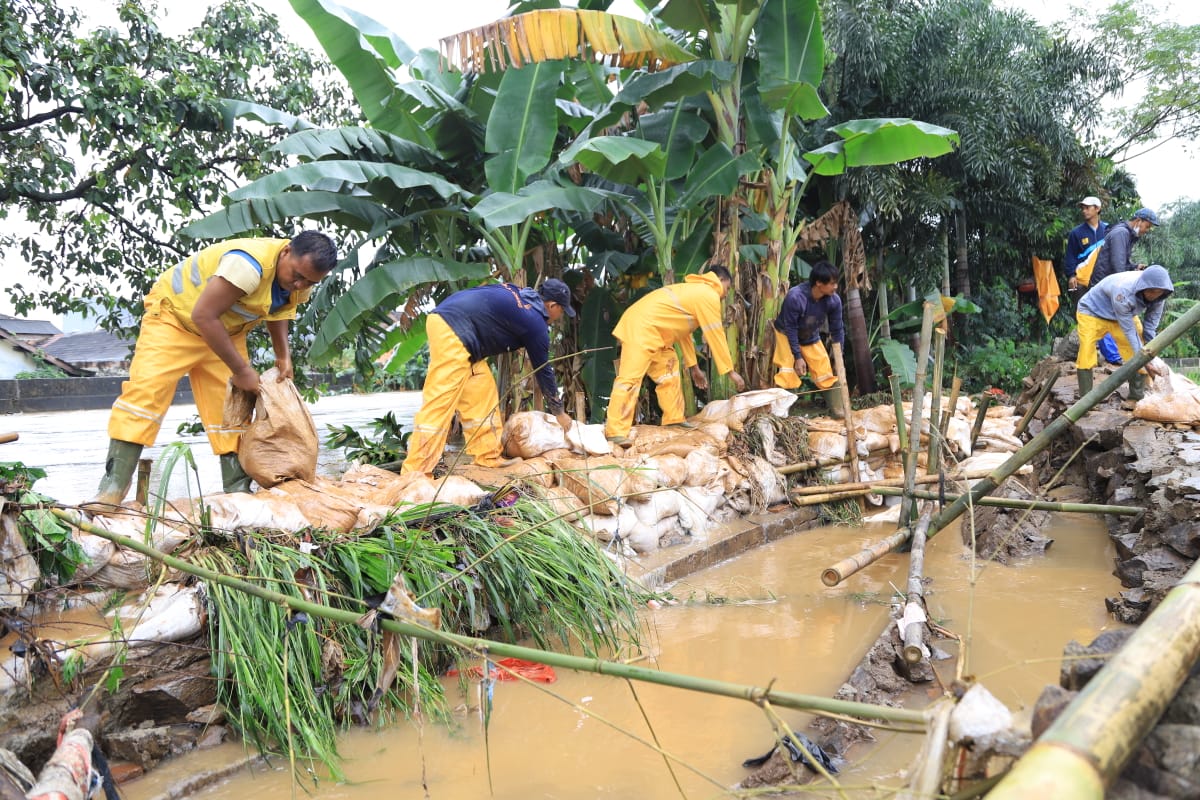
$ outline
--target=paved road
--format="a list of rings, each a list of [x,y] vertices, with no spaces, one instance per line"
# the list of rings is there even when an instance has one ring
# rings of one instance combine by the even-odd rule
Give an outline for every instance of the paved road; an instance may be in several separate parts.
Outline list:
[[[34,486],[37,491],[68,504],[80,503],[92,496],[102,473],[108,445],[107,424],[109,412],[104,410],[14,414],[0,416],[0,433],[14,431],[20,434],[19,441],[0,445],[0,461],[18,461],[45,469],[49,475]],[[420,392],[390,392],[323,397],[309,407],[322,440],[331,426],[350,425],[368,434],[371,421],[391,411],[406,430],[410,430],[413,416],[420,404]],[[192,447],[199,473],[199,490],[206,493],[220,492],[219,465],[204,436],[182,436],[176,433],[177,426],[196,417],[195,405],[175,405],[168,412],[155,447],[147,449],[145,457],[155,459],[156,467],[151,480],[152,491],[156,491],[161,481],[157,470],[158,458],[166,444],[183,440]],[[174,499],[196,494],[196,478],[177,470],[170,478],[166,495]],[[323,449],[319,458],[318,473],[330,474],[343,464],[340,451],[327,452]]]

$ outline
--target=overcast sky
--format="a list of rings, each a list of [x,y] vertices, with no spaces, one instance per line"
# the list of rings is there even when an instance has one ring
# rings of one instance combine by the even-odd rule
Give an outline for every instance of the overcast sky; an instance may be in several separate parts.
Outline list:
[[[504,15],[508,5],[507,0],[403,0],[384,4],[376,0],[341,0],[341,5],[358,10],[386,25],[412,48],[437,48],[440,38],[482,25]],[[1168,203],[1181,199],[1195,200],[1200,196],[1200,170],[1194,157],[1195,146],[1171,142],[1126,163],[1126,168],[1136,177],[1139,190],[1146,203],[1160,209]],[[167,32],[180,33],[199,24],[210,2],[206,0],[159,0],[161,24]],[[297,43],[319,52],[320,48],[311,31],[292,9],[288,0],[253,0],[260,6],[279,17],[282,26]],[[998,5],[1024,10],[1044,25],[1068,19],[1071,7],[1053,0],[996,0]],[[98,25],[116,23],[116,0],[76,0],[76,5],[90,15]],[[1200,4],[1176,3],[1173,7],[1157,4],[1159,17],[1182,23],[1200,23]],[[632,0],[616,0],[611,8],[613,12],[641,18],[642,13]],[[10,258],[0,277],[0,291],[21,279]],[[0,292],[0,313],[12,313],[8,292]],[[1100,0],[1093,9],[1108,1]]]

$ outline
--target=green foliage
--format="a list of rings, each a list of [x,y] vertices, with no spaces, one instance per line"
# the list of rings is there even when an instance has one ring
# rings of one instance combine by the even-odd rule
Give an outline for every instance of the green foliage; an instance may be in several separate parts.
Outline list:
[[[991,387],[1002,389],[1005,393],[1015,395],[1022,389],[1022,381],[1030,372],[1033,366],[1049,354],[1049,345],[1026,341],[1015,342],[1008,339],[996,339],[988,337],[984,345],[975,347],[958,362],[958,374],[963,380],[963,392],[975,393]]]
[[[211,8],[199,26],[178,38],[165,35],[155,22],[156,7],[142,0],[115,3],[117,25],[89,30],[75,3],[64,0],[5,0],[0,15],[0,131],[0,215],[29,223],[7,228],[0,245],[29,267],[35,283],[14,287],[12,296],[19,312],[41,305],[62,313],[100,305],[106,327],[120,327],[120,310],[136,308],[155,276],[194,248],[174,231],[192,216],[214,209],[227,192],[284,160],[269,149],[282,136],[283,128],[261,125],[232,128],[225,118],[224,98],[239,98],[242,110],[264,119],[264,104],[288,116],[305,115],[318,124],[351,117],[328,66],[289,42],[276,20],[251,4],[229,1]],[[268,232],[291,233],[293,222],[286,219]]]
[[[61,369],[52,365],[40,358],[35,358],[37,365],[36,369],[17,372],[13,377],[17,380],[38,379],[56,379],[68,377]]]
[[[325,443],[328,449],[342,449],[347,460],[376,465],[390,464],[402,461],[406,455],[408,440],[412,431],[405,433],[392,412],[388,412],[384,417],[376,418],[371,424],[374,436],[365,436],[348,424],[340,427],[329,425]]]
[[[27,547],[37,561],[42,576],[64,584],[71,579],[79,565],[87,561],[86,555],[72,536],[69,528],[59,523],[46,507],[54,501],[31,490],[33,483],[47,475],[41,468],[27,466],[20,462],[1,462],[0,467],[0,495],[6,503],[12,503],[20,507],[18,526]]]
[[[178,436],[198,436],[204,434],[205,430],[203,423],[198,414],[194,414],[186,420],[177,425],[176,432]]]

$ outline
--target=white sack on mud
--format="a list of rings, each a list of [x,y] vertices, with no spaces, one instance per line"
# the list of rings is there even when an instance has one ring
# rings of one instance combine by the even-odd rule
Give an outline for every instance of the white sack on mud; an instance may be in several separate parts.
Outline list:
[[[718,422],[735,431],[741,431],[745,419],[753,412],[760,409],[768,410],[778,416],[787,416],[789,409],[797,398],[793,392],[778,388],[771,388],[740,393],[727,400],[717,400],[709,403],[691,420],[699,424]]]
[[[95,562],[89,565],[89,571],[77,570],[72,582],[88,581],[106,587],[129,589],[142,589],[150,584],[150,570],[157,572],[159,565],[138,552],[114,544],[109,551],[109,557],[102,565]],[[188,531],[160,521],[153,525],[147,541],[145,518],[96,516],[92,524],[114,533],[126,536],[147,544],[169,555],[191,537]],[[76,538],[82,543],[88,539],[101,537],[81,533]],[[85,553],[91,546],[90,542],[85,547]]]
[[[654,525],[664,518],[677,515],[681,507],[682,497],[679,492],[672,489],[665,489],[651,493],[641,501],[630,504],[640,522],[646,525]]]
[[[570,430],[566,434],[566,441],[572,451],[580,454],[593,455],[610,455],[613,451],[613,445],[606,438],[603,424],[584,424],[578,421],[573,421]]]
[[[290,498],[271,495],[264,491],[257,494],[240,493],[212,495],[205,498],[210,513],[211,525],[214,530],[226,531],[268,529],[296,533],[310,526],[309,521]]]
[[[616,538],[625,539],[638,523],[637,516],[631,508],[625,506],[620,508],[615,515],[584,514],[577,523],[585,532],[590,534],[602,542],[608,542]]]
[[[679,520],[682,527],[696,536],[702,536],[717,523],[713,516],[717,508],[726,501],[723,491],[694,486],[685,486],[679,490],[683,500],[680,505]]]
[[[409,484],[401,494],[396,505],[422,505],[434,503],[442,503],[467,507],[477,504],[488,492],[469,480],[460,476],[451,475],[437,482],[423,476]]]
[[[641,554],[651,553],[662,547],[682,540],[686,535],[677,516],[671,515],[653,523],[639,521],[631,530],[626,539],[636,553]]]
[[[550,506],[556,516],[568,522],[574,522],[586,513],[583,503],[568,489],[560,487],[540,487],[537,491],[537,495]]]
[[[1173,372],[1163,378],[1156,378],[1151,384],[1149,393],[1134,406],[1133,417],[1161,422],[1189,425],[1200,424],[1200,387],[1183,375]]]
[[[814,459],[844,459],[847,455],[847,443],[845,434],[825,431],[815,430],[810,427],[808,434],[808,447]]]
[[[551,450],[568,448],[568,443],[564,432],[554,416],[541,411],[524,411],[512,415],[506,422],[503,429],[502,442],[506,454],[511,457],[532,458]]]
[[[280,380],[278,370],[274,367],[261,375],[259,394],[256,401],[254,419],[239,440],[238,458],[246,473],[262,487],[270,487],[289,479],[311,480],[315,478],[319,444],[317,432],[310,414],[291,379]],[[239,391],[231,382],[227,394]]]
[[[362,498],[376,504],[393,507],[399,503],[410,485],[426,478],[420,473],[397,474],[372,465],[357,463],[346,470],[339,482],[346,492]]]
[[[728,465],[721,459],[706,450],[696,450],[687,454],[685,461],[687,469],[687,477],[684,485],[691,486],[707,486],[721,481],[728,470]]]
[[[663,455],[644,457],[639,460],[639,465],[650,472],[658,486],[666,488],[677,488],[685,483],[688,475],[688,468],[686,460],[682,457],[671,454],[663,454]]]
[[[129,616],[121,614],[127,639],[138,647],[150,647],[160,642],[176,642],[192,638],[203,631],[206,619],[204,599],[199,584],[187,587],[172,583],[161,585],[138,618],[138,609],[145,600],[144,596],[122,607],[121,612],[129,611]]]

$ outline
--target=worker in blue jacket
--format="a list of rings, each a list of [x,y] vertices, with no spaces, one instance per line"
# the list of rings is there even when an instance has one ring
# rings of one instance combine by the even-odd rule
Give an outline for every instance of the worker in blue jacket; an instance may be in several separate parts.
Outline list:
[[[536,373],[536,378],[549,411],[554,414],[565,432],[572,422],[565,413],[549,356],[550,344],[548,325],[558,322],[563,316],[574,317],[569,288],[559,279],[546,279],[537,290],[506,283],[484,285],[456,292],[433,309],[428,316],[426,326],[431,358],[423,390],[422,405],[416,414],[402,473],[416,472],[431,475],[444,450],[455,412],[459,414],[466,442],[465,449],[477,465],[491,467],[508,465],[501,453],[501,423],[497,388],[486,358],[524,348]]]

